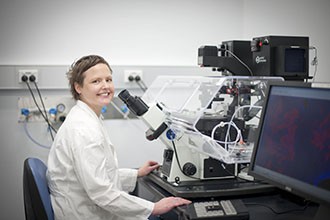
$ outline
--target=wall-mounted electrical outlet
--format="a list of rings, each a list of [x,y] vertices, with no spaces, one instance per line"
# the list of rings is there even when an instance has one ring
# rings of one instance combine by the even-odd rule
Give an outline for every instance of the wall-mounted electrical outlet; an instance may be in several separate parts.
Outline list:
[[[124,82],[127,83],[136,81],[137,79],[136,77],[140,78],[139,79],[139,80],[143,80],[143,71],[141,70],[125,70],[124,73]]]
[[[27,82],[31,82],[31,78],[29,77],[34,76],[35,78],[34,82],[38,82],[38,70],[36,69],[27,69],[23,70],[19,70],[18,73],[18,82],[20,83],[24,83],[23,79],[25,75],[27,78]]]

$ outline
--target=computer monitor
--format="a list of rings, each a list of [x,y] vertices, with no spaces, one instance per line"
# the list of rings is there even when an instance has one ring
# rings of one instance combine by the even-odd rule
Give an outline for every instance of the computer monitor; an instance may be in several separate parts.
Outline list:
[[[269,82],[267,92],[267,97],[263,107],[254,149],[249,170],[249,174],[258,179],[265,180],[281,189],[285,190],[309,200],[320,204],[318,211],[313,219],[329,219],[330,213],[330,87],[326,88],[316,88],[310,83],[284,81],[283,83]]]

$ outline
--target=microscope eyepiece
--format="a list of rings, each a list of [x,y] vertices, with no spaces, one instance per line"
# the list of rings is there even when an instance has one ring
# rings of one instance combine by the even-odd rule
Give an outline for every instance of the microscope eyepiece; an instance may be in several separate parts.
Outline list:
[[[119,98],[124,102],[130,97],[131,97],[130,93],[125,89],[121,91],[118,95]]]
[[[118,94],[118,96],[127,106],[132,112],[138,116],[142,116],[145,112],[147,112],[149,107],[146,105],[140,97],[134,97],[125,89]]]

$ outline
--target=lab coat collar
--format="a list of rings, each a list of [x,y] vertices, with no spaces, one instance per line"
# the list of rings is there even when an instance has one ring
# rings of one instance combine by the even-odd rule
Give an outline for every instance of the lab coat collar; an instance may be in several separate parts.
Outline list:
[[[77,100],[77,106],[84,110],[85,111],[93,117],[95,117],[99,120],[103,120],[103,117],[101,113],[100,116],[96,116],[98,115],[84,102],[80,100]]]

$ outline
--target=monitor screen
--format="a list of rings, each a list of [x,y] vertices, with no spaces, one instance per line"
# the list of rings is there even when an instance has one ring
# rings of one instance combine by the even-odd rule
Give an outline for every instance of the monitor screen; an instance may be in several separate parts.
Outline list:
[[[286,81],[281,83],[274,83],[270,82],[267,92],[267,98],[264,104],[258,131],[256,143],[251,161],[249,173],[253,176],[265,180],[282,189],[298,195],[304,198],[312,200],[330,208],[330,88],[314,88],[308,83],[299,82],[295,83]]]

